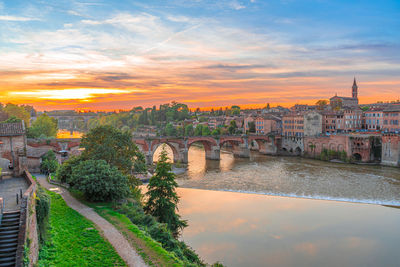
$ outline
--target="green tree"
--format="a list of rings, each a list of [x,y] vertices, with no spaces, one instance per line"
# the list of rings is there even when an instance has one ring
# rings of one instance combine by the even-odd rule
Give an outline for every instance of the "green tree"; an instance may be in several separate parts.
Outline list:
[[[46,154],[41,157],[42,161],[40,165],[40,169],[42,173],[48,174],[51,173],[56,172],[59,166],[58,161],[56,158],[56,156],[53,150],[49,150]]]
[[[185,136],[193,136],[194,134],[194,129],[192,124],[189,124],[185,126]]]
[[[14,116],[15,117],[19,119],[24,120],[26,126],[28,127],[29,125],[30,117],[30,113],[22,106],[20,106],[13,104],[8,103],[3,109],[8,115],[10,117]]]
[[[211,135],[215,136],[219,136],[221,133],[221,132],[220,128],[218,128],[214,129],[211,133]]]
[[[168,160],[169,160],[164,145],[156,166],[155,174],[150,180],[147,187],[148,191],[146,195],[148,199],[143,209],[149,214],[153,216],[160,222],[166,224],[169,230],[177,237],[182,229],[187,226],[187,222],[181,219],[179,214],[177,214],[177,205],[179,201],[179,198],[176,192],[176,188],[178,185],[175,180],[175,176],[172,172],[172,167]]]
[[[176,136],[177,132],[176,133],[176,128],[174,127],[172,123],[168,123],[165,128],[165,132],[167,136]]]
[[[105,125],[103,126],[99,126],[90,130],[87,134],[83,136],[80,147],[84,148],[82,155],[83,160],[93,159],[94,160],[104,160],[109,164],[118,168],[122,173],[127,175],[132,173],[133,169],[133,164],[135,161],[143,158],[136,144],[132,141],[132,137],[129,132],[123,132],[109,125]]]
[[[327,107],[328,103],[328,101],[326,100],[318,100],[316,103],[318,111],[319,110],[323,110]]]
[[[116,167],[111,167],[105,160],[85,160],[87,161],[82,161],[77,165],[73,167],[71,180],[73,184],[73,188],[82,192],[87,200],[92,201],[113,201],[126,198],[130,192],[128,182],[128,178],[119,171]]]
[[[73,167],[77,166],[82,160],[83,159],[79,156],[74,156],[72,157],[71,157],[65,161],[63,163],[58,169],[56,175],[57,180],[63,183],[67,183],[71,185],[73,185],[71,179],[72,175],[72,171]]]
[[[22,121],[22,120],[14,116],[12,116],[10,117],[3,122],[5,123],[17,123]]]
[[[211,132],[208,126],[206,125],[205,124],[202,128],[202,132],[201,135],[203,136],[207,136],[211,135]]]
[[[27,133],[28,137],[33,138],[37,138],[42,135],[46,136],[47,137],[56,137],[58,129],[58,123],[56,119],[50,117],[46,114],[42,114],[33,122],[31,127],[29,128]]]
[[[232,106],[231,109],[231,115],[240,115],[240,107],[238,106]]]
[[[228,128],[229,133],[232,134],[236,133],[237,125],[236,126],[236,121],[234,120],[233,119],[230,123],[229,127]]]
[[[203,125],[199,124],[198,124],[195,129],[194,131],[194,135],[197,136],[201,136],[202,134]]]
[[[251,133],[255,133],[256,132],[255,123],[254,121],[250,121],[252,122],[248,122],[249,132]]]

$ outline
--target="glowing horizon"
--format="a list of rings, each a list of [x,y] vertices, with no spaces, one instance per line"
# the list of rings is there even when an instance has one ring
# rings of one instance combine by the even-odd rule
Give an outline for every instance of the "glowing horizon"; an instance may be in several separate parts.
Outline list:
[[[185,103],[191,108],[216,108],[235,105],[246,107],[261,107],[269,103],[273,105],[313,104],[320,99],[328,99],[335,95],[350,96],[353,76],[358,80],[360,104],[400,99],[400,44],[400,21],[393,19],[400,16],[400,3],[395,1],[351,3],[336,0],[329,3],[309,0],[267,2],[256,0],[222,0],[217,2],[204,0],[189,1],[173,0],[166,4],[162,1],[133,2],[121,1],[72,1],[51,1],[45,5],[37,1],[0,2],[0,103],[32,104],[37,110],[63,109],[86,110],[128,110],[135,106],[149,107],[173,101]]]

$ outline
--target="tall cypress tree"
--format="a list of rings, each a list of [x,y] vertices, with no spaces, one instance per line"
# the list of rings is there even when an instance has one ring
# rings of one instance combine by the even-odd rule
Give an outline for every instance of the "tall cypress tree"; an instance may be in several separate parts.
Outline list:
[[[156,166],[155,174],[150,180],[148,186],[148,191],[146,194],[148,198],[144,208],[145,211],[155,217],[158,221],[167,225],[168,229],[172,232],[175,237],[178,237],[181,230],[187,226],[187,221],[180,219],[180,215],[176,213],[179,200],[179,198],[175,190],[178,185],[175,180],[175,176],[172,172],[172,167],[170,162],[169,164],[167,153],[164,145]]]

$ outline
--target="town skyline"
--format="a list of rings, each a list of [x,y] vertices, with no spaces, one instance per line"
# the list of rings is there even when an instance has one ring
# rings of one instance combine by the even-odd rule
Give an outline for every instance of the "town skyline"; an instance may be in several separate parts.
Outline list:
[[[1,102],[32,105],[39,110],[62,109],[103,110],[128,109],[132,106],[149,107],[173,101],[184,102],[192,108],[206,108],[239,105],[245,108],[260,107],[266,103],[288,107],[295,104],[312,104],[321,99],[327,99],[336,94],[346,96],[354,75],[360,84],[360,104],[397,100],[399,96],[400,80],[400,59],[397,52],[399,45],[399,22],[393,19],[399,16],[399,3],[395,1],[386,1],[382,4],[371,1],[349,3],[340,1],[325,2],[321,1],[279,1],[267,3],[255,0],[194,1],[174,0],[166,4],[160,1],[149,1],[144,4],[139,1],[49,1],[44,4],[40,1],[0,1],[0,28],[1,32],[0,93]]]

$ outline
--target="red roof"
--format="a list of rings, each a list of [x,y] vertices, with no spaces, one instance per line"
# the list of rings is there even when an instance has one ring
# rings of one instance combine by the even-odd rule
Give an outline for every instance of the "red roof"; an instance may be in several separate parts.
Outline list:
[[[0,123],[0,136],[20,136],[25,134],[25,127],[23,122],[18,122],[16,123]]]

